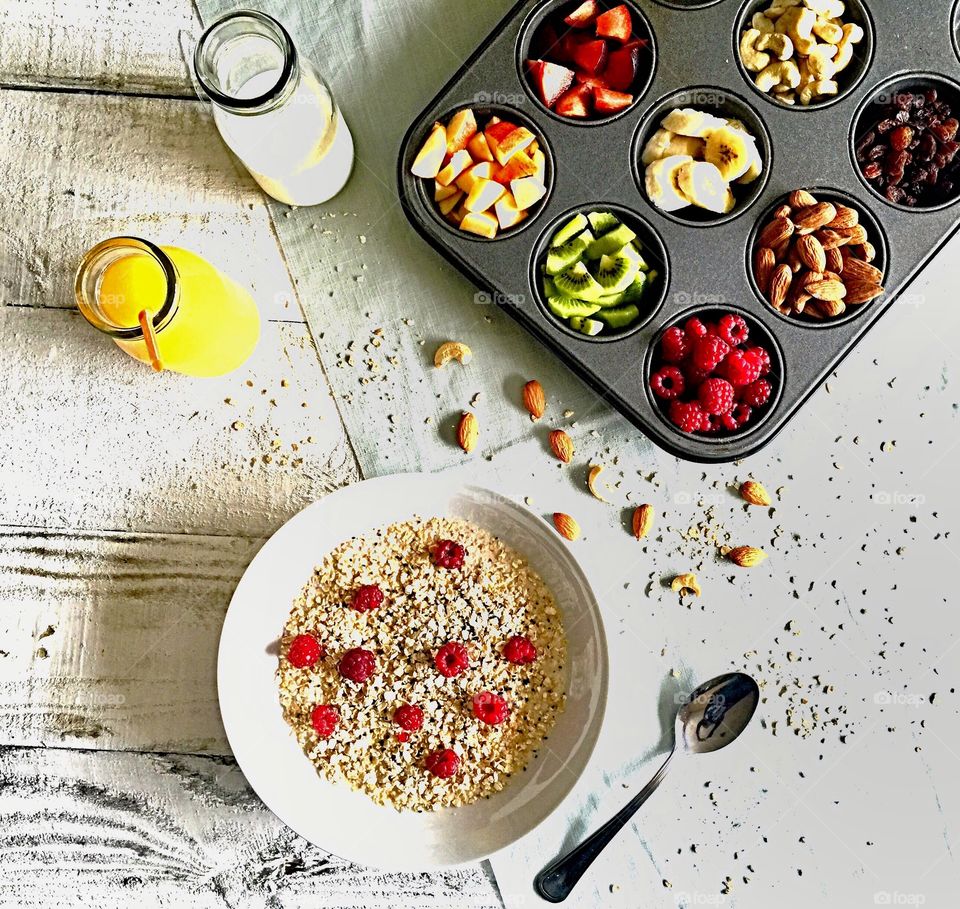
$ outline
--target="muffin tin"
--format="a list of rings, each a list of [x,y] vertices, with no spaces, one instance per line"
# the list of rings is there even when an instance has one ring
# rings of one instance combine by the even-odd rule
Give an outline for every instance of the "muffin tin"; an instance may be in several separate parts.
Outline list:
[[[737,49],[740,23],[770,3],[723,1],[708,3],[627,3],[651,32],[653,71],[647,90],[627,112],[599,122],[561,120],[538,101],[522,67],[536,25],[570,0],[520,0],[414,122],[401,144],[398,181],[401,204],[416,230],[469,279],[492,293],[490,297],[657,444],[682,459],[723,463],[752,454],[770,442],[960,226],[956,199],[933,209],[912,210],[886,202],[861,178],[852,153],[859,117],[874,99],[894,86],[941,85],[944,98],[960,97],[960,87],[951,75],[958,72],[957,6],[938,0],[927,6],[905,8],[891,0],[863,0],[850,6],[869,36],[838,98],[809,108],[780,106],[754,88],[740,64]],[[861,212],[885,275],[886,295],[842,318],[815,322],[781,316],[759,295],[749,262],[757,230],[784,195],[797,188],[846,200]],[[463,106],[523,123],[537,134],[550,162],[549,195],[521,228],[491,241],[462,233],[439,217],[424,182],[410,175],[410,165],[435,120],[445,121]],[[666,328],[696,314],[720,310],[740,312],[770,344],[776,390],[764,417],[734,435],[686,435],[668,422],[647,384],[655,344]],[[544,308],[538,266],[553,233],[572,213],[597,209],[617,211],[639,227],[645,250],[664,283],[645,299],[642,321],[625,333],[592,338],[577,335]],[[755,133],[766,158],[764,174],[728,216],[707,221],[660,213],[645,197],[639,151],[667,108],[691,106],[744,120]]]

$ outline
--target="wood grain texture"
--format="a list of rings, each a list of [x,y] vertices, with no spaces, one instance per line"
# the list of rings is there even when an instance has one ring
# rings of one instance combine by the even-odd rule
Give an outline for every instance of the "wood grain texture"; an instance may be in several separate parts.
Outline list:
[[[177,38],[180,30],[199,31],[191,0],[9,0],[0,5],[0,84],[48,87],[72,87],[163,94],[187,94],[192,90]]]
[[[199,102],[118,96],[84,95],[0,90],[0,184],[18,188],[16,204],[0,208],[0,305],[74,308],[73,279],[80,258],[89,247],[107,237],[128,234],[188,248],[202,255],[250,289],[267,319],[303,321],[260,189],[226,149],[204,105]]]
[[[125,355],[73,311],[0,307],[0,346],[12,354],[0,359],[0,447],[5,463],[0,475],[0,525],[265,537],[311,501],[359,476],[306,326],[266,322],[260,345],[251,360],[231,376],[197,380],[170,373],[159,374]]]
[[[8,748],[0,753],[0,900],[4,905],[58,907],[144,906],[264,909],[282,907],[390,909],[447,906],[483,909],[500,905],[489,872],[480,866],[432,875],[385,874],[351,865],[309,845],[277,820],[251,792],[233,760],[206,757]]]

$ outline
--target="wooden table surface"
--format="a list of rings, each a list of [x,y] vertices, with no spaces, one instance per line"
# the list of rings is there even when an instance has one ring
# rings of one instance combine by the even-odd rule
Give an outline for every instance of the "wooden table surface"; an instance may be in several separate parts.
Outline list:
[[[260,804],[231,760],[216,704],[215,654],[220,625],[235,583],[263,539],[312,499],[361,477],[259,191],[228,155],[190,85],[180,46],[180,32],[199,30],[190,0],[6,0],[0,7],[0,360],[0,785],[0,900],[4,905],[107,906],[136,901],[148,906],[499,906],[496,886],[485,867],[432,875],[387,875],[354,867],[303,843]],[[932,868],[952,867],[958,811],[954,641],[958,557],[948,533],[957,514],[956,312],[948,292],[953,244],[917,290],[925,306],[889,318],[839,372],[842,399],[823,391],[762,460],[792,492],[794,530],[808,539],[843,538],[849,577],[829,622],[818,613],[824,635],[847,622],[858,629],[846,652],[832,645],[832,682],[859,692],[845,710],[876,711],[871,690],[913,699],[869,758],[877,814],[858,814],[858,835],[884,823],[885,784],[898,790],[897,805],[913,804]],[[259,356],[232,377],[198,381],[138,369],[77,316],[71,277],[81,252],[102,238],[128,232],[200,250],[255,291],[267,322]],[[870,602],[877,625],[862,625],[858,586],[870,571],[903,595]],[[661,457],[659,465],[688,488],[723,475]],[[810,513],[841,497],[861,503],[843,530],[832,513],[810,527]],[[919,864],[916,875],[874,886],[892,898],[926,893]],[[880,495],[887,506],[912,503],[920,523],[866,505]],[[864,862],[850,859],[842,874],[865,876]],[[788,887],[797,863],[784,857],[781,881]],[[820,848],[850,858],[824,835]],[[884,765],[883,748],[896,750],[896,760]]]

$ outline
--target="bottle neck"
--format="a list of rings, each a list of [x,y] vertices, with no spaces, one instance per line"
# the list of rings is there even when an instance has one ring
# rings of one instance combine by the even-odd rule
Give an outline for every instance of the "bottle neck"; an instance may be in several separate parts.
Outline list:
[[[146,312],[154,331],[158,333],[171,323],[178,310],[180,295],[180,277],[172,260],[162,249],[146,240],[134,237],[117,237],[102,242],[88,252],[81,263],[76,276],[75,295],[79,311],[95,328],[117,339],[133,341],[144,339],[144,332],[139,320],[140,312]],[[133,279],[119,282],[104,279],[111,268],[123,268],[123,261],[139,258],[136,283]]]
[[[298,56],[290,35],[278,21],[259,11],[239,10],[216,20],[201,36],[194,55],[194,63],[197,80],[214,105],[234,115],[247,116],[263,114],[282,106],[296,89],[300,76]]]

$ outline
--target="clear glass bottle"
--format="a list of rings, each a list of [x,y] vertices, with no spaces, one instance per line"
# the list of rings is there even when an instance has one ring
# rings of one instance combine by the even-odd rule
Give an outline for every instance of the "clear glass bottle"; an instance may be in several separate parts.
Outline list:
[[[220,18],[204,32],[195,50],[194,62],[197,79],[213,105],[214,119],[225,143],[241,160],[266,193],[280,202],[300,206],[316,205],[334,197],[349,180],[355,155],[352,136],[325,82],[312,64],[298,53],[289,34],[278,21],[259,11],[239,10]]]

